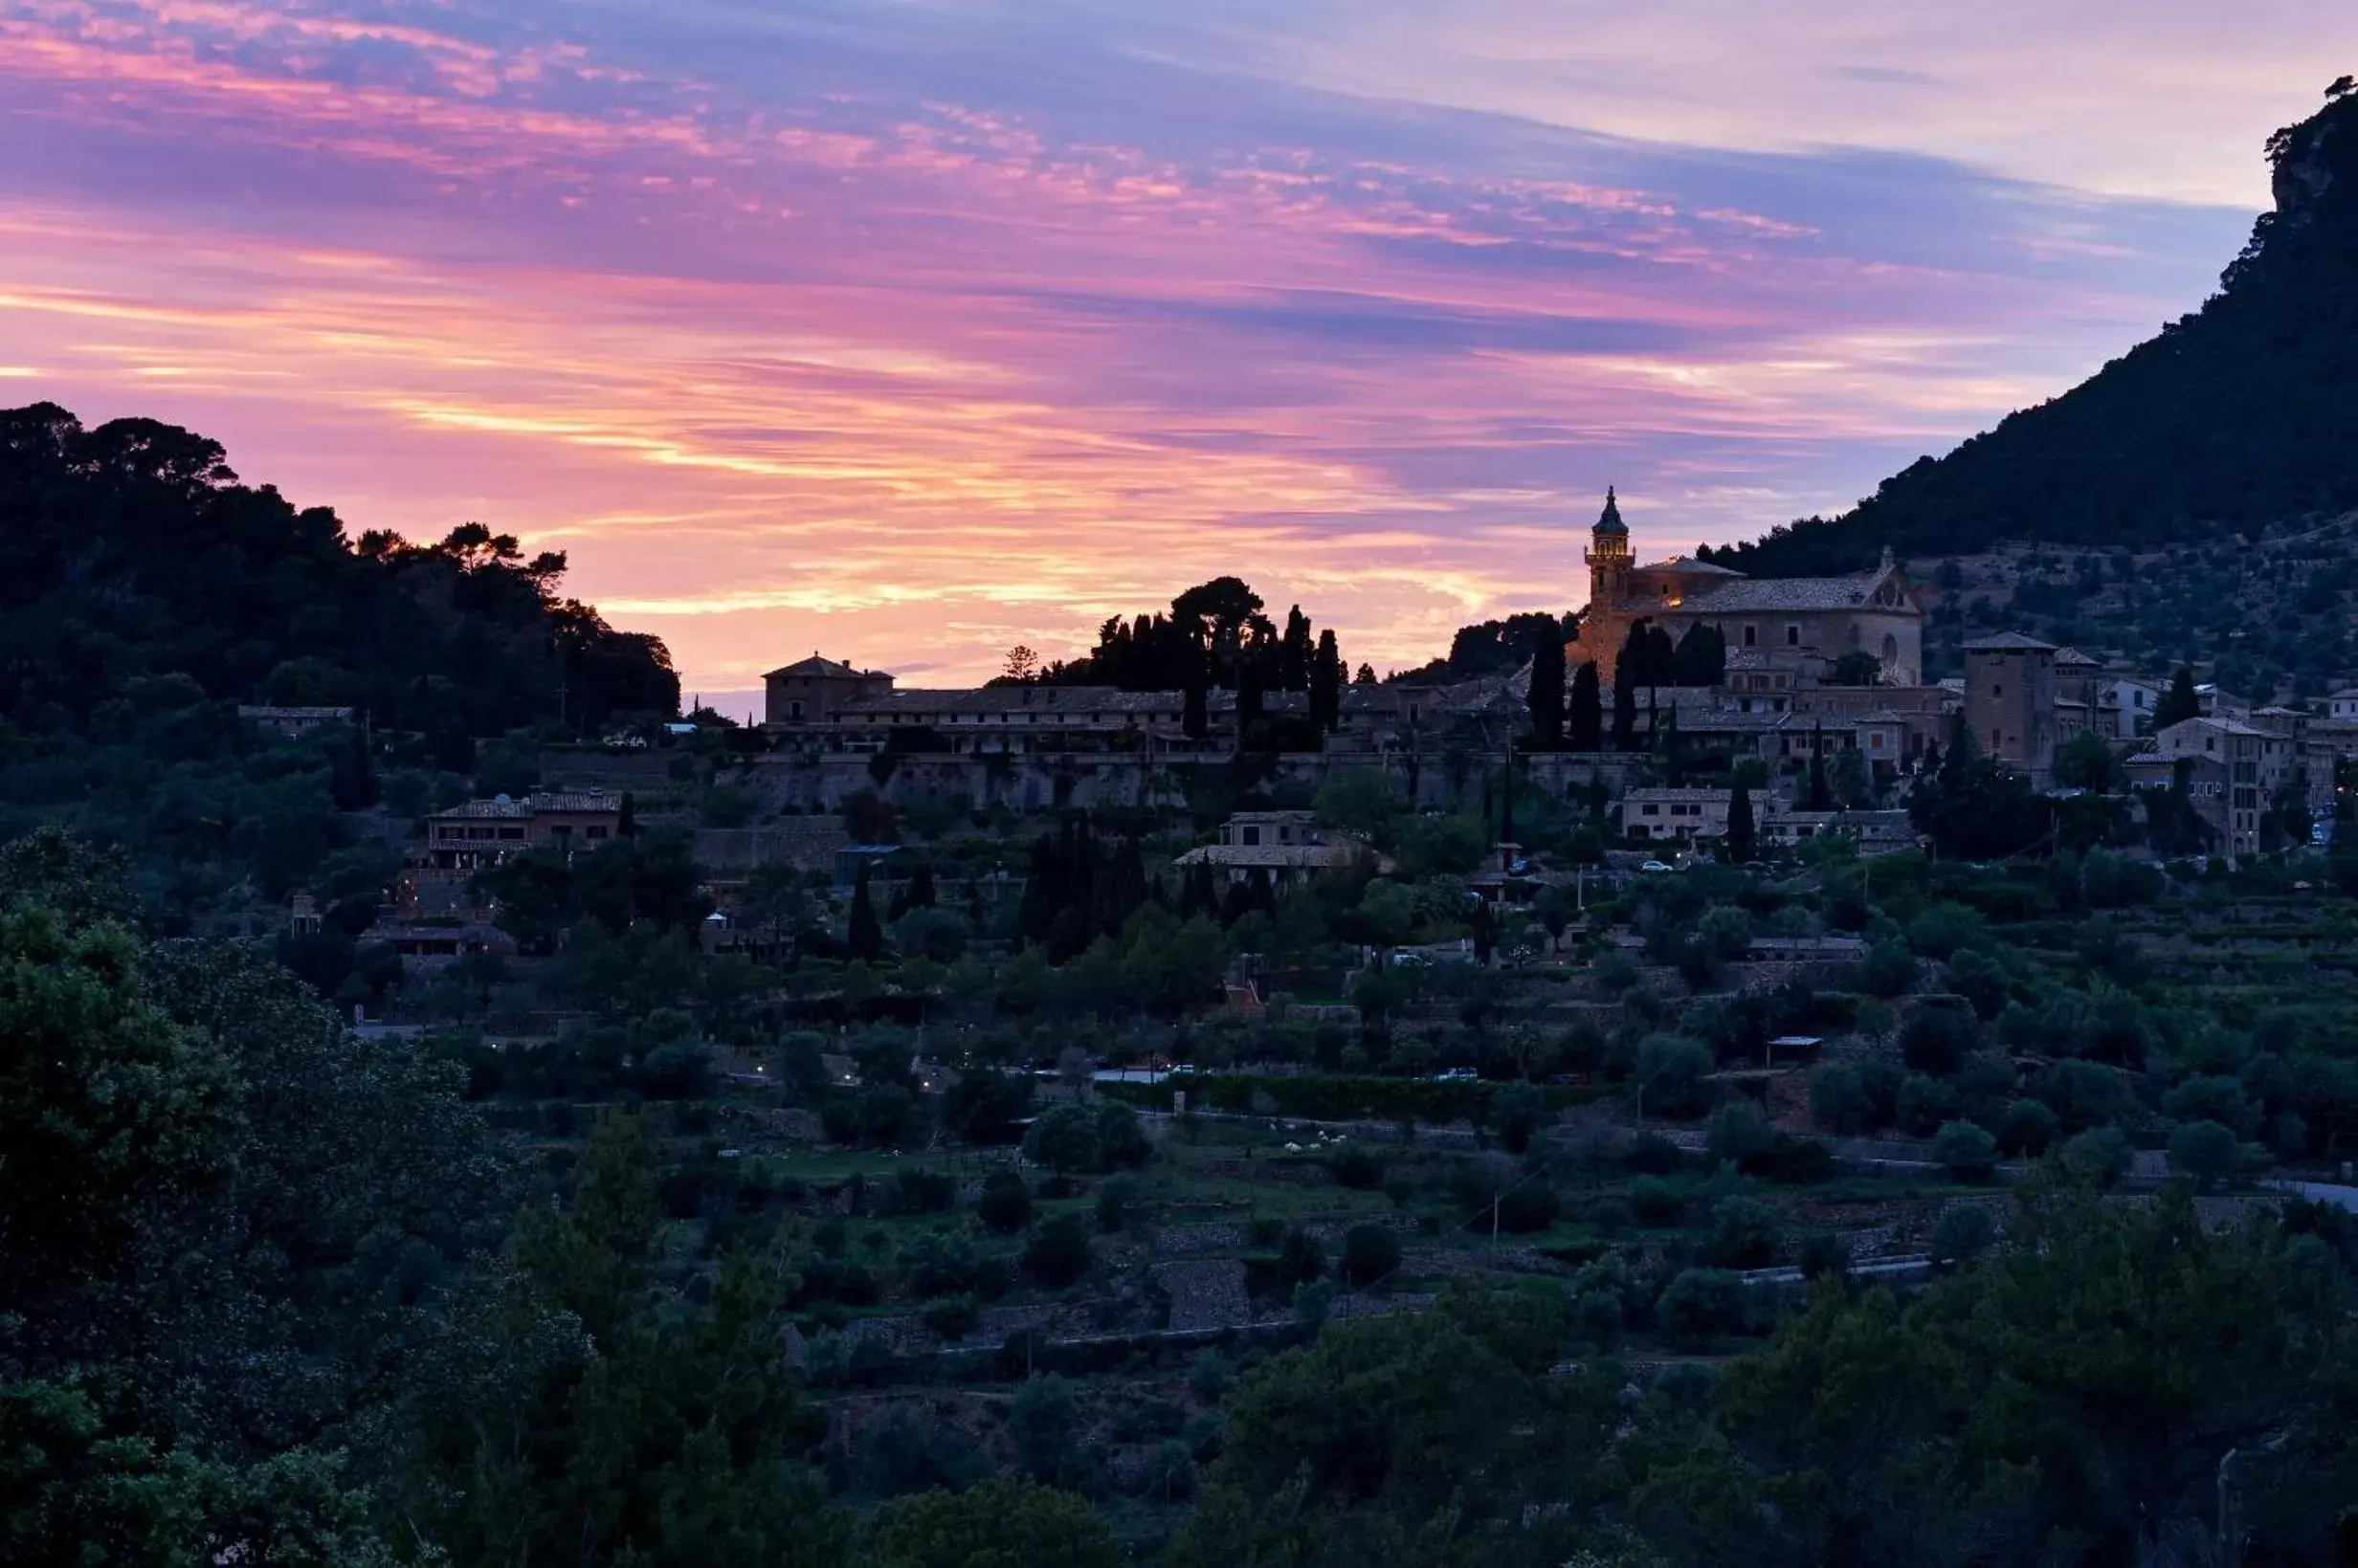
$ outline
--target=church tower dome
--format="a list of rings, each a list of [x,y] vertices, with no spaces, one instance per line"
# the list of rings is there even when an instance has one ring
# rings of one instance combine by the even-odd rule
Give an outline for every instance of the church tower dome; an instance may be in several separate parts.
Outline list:
[[[1627,578],[1634,563],[1629,531],[1620,515],[1614,491],[1610,486],[1605,506],[1591,532],[1591,544],[1584,557],[1591,569],[1591,612],[1615,606],[1625,595]]]
[[[1626,538],[1628,530],[1620,515],[1614,487],[1609,486],[1605,506],[1592,531],[1596,536],[1616,535]]]

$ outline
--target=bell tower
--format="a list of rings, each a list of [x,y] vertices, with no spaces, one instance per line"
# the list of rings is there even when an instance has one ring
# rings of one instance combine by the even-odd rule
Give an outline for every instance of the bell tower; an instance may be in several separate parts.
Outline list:
[[[1633,563],[1629,532],[1621,518],[1614,490],[1610,486],[1606,502],[1591,534],[1591,545],[1583,555],[1591,570],[1590,613],[1593,616],[1601,612],[1608,613],[1627,596],[1627,581]]]

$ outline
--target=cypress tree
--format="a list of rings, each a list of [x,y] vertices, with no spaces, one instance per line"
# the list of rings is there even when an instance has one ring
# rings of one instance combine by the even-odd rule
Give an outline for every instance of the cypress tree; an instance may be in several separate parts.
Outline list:
[[[1551,621],[1539,629],[1532,651],[1532,663],[1527,700],[1531,722],[1531,744],[1537,749],[1553,750],[1561,747],[1564,736],[1566,656],[1562,633]]]
[[[884,948],[883,931],[873,905],[870,883],[872,871],[869,862],[863,859],[857,873],[847,924],[847,946],[851,956],[856,960],[875,961],[882,956]]]
[[[1584,660],[1573,677],[1568,716],[1567,740],[1568,748],[1576,752],[1593,752],[1602,749],[1603,722],[1600,680],[1596,663]]]
[[[1831,810],[1831,795],[1825,761],[1822,725],[1813,725],[1812,754],[1809,770],[1808,796],[1808,808],[1813,811]]]
[[[1612,745],[1614,750],[1627,751],[1635,748],[1636,713],[1635,660],[1630,650],[1626,649],[1616,658],[1613,706]]]
[[[1309,716],[1323,731],[1330,733],[1339,727],[1341,696],[1347,674],[1333,630],[1321,631],[1312,659],[1309,675]]]
[[[932,908],[938,904],[938,894],[934,877],[928,863],[919,862],[902,893],[909,908]]]
[[[1734,784],[1728,809],[1726,840],[1728,860],[1740,866],[1755,859],[1757,848],[1755,820],[1748,788],[1740,778]]]
[[[2199,699],[2191,667],[2182,663],[2175,673],[2169,690],[2156,704],[2152,723],[2153,730],[2157,732],[2200,715]]]

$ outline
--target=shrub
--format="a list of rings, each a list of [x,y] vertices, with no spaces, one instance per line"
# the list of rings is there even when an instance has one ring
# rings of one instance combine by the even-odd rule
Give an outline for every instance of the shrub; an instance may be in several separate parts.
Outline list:
[[[902,1169],[895,1174],[894,1183],[887,1201],[887,1212],[903,1215],[946,1213],[955,1207],[956,1182],[949,1174],[920,1169]]]
[[[1285,1228],[1282,1220],[1270,1216],[1255,1216],[1247,1222],[1246,1229],[1248,1244],[1257,1248],[1270,1248],[1276,1247],[1284,1234]]]
[[[1711,1118],[1707,1139],[1707,1150],[1714,1162],[1738,1165],[1769,1148],[1776,1136],[1764,1111],[1750,1100],[1737,1099],[1720,1108]]]
[[[1068,1175],[1101,1168],[1098,1117],[1088,1107],[1065,1104],[1039,1115],[1029,1130],[1022,1145],[1025,1158],[1059,1174]]]
[[[1125,1176],[1117,1176],[1107,1180],[1100,1189],[1096,1208],[1097,1220],[1101,1230],[1110,1233],[1123,1229],[1131,1207],[1136,1199],[1137,1185],[1135,1179]]]
[[[1527,1083],[1509,1086],[1498,1095],[1493,1105],[1494,1120],[1502,1145],[1508,1153],[1520,1156],[1527,1151],[1542,1122],[1543,1107],[1538,1093]]]
[[[1354,1145],[1335,1156],[1330,1166],[1334,1179],[1339,1185],[1355,1190],[1368,1191],[1376,1189],[1384,1184],[1386,1165],[1382,1157],[1368,1148]]]
[[[988,1230],[1000,1235],[1018,1235],[1030,1225],[1033,1212],[1032,1195],[1021,1175],[1012,1170],[1000,1169],[986,1177],[974,1206],[976,1216]]]
[[[1942,1214],[1931,1233],[1930,1251],[1935,1262],[1945,1267],[1954,1267],[1971,1262],[1989,1248],[1995,1237],[1995,1224],[1989,1210],[1976,1202],[1952,1205]]]
[[[1851,1262],[1847,1248],[1841,1237],[1828,1233],[1817,1233],[1805,1238],[1798,1250],[1797,1263],[1805,1279],[1814,1281],[1822,1278],[1842,1276],[1848,1273]]]
[[[1306,1230],[1296,1227],[1286,1231],[1279,1248],[1278,1271],[1283,1279],[1298,1284],[1317,1280],[1325,1270],[1324,1249],[1315,1236]]]
[[[1922,1001],[1909,1008],[1901,1026],[1899,1041],[1903,1060],[1911,1071],[1940,1076],[1953,1073],[1978,1044],[1978,1031],[1970,1008]]]
[[[1571,1311],[1571,1333],[1577,1340],[1602,1350],[1611,1350],[1619,1343],[1624,1324],[1624,1309],[1620,1295],[1609,1290],[1591,1289],[1581,1292],[1573,1303]]]
[[[1876,943],[1857,966],[1856,981],[1857,989],[1871,996],[1889,999],[1906,995],[1914,986],[1918,972],[1917,962],[1904,946],[1892,940]]]
[[[1632,1212],[1640,1224],[1653,1228],[1662,1228],[1677,1225],[1686,1212],[1687,1199],[1676,1185],[1657,1178],[1648,1177],[1633,1182],[1627,1199]]]
[[[1805,1184],[1828,1181],[1835,1172],[1833,1151],[1821,1140],[1778,1133],[1768,1147],[1739,1160],[1737,1168],[1742,1174],[1784,1184]]]
[[[1713,1226],[1704,1247],[1705,1257],[1716,1265],[1735,1269],[1755,1269],[1772,1266],[1780,1249],[1784,1232],[1784,1214],[1774,1206],[1753,1199],[1731,1197],[1722,1200],[1713,1210]]]
[[[1510,1188],[1496,1202],[1495,1222],[1497,1230],[1510,1234],[1526,1234],[1542,1230],[1553,1224],[1559,1211],[1559,1199],[1547,1182],[1534,1180]]]
[[[2058,1156],[2067,1176],[2106,1189],[2116,1183],[2129,1169],[2132,1150],[2125,1136],[2116,1127],[2106,1126],[2080,1133],[2064,1143]]]
[[[1643,1115],[1677,1119],[1692,1119],[1702,1115],[1709,1107],[1709,1086],[1703,1081],[1715,1064],[1709,1050],[1698,1041],[1679,1035],[1658,1034],[1648,1036],[1640,1047],[1635,1073],[1640,1084],[1640,1104]]]
[[[928,1329],[949,1341],[963,1340],[980,1324],[981,1313],[975,1298],[969,1295],[959,1295],[938,1299],[928,1303],[921,1312],[921,1318]]]
[[[2054,1139],[2058,1129],[2058,1119],[2054,1111],[2039,1099],[2018,1098],[2009,1102],[2000,1115],[1997,1136],[1999,1146],[2007,1155],[2035,1157],[2045,1152]]]
[[[2224,1125],[2238,1137],[2249,1137],[2258,1128],[2259,1117],[2238,1079],[2222,1075],[2191,1077],[2170,1090],[2160,1103],[2163,1113],[2173,1120],[2182,1122],[2210,1121]]]
[[[1363,1224],[1350,1227],[1344,1239],[1340,1263],[1341,1275],[1346,1283],[1356,1287],[1367,1286],[1390,1274],[1400,1266],[1402,1248],[1398,1235],[1388,1226]]]
[[[1839,1135],[1855,1135],[1872,1132],[1876,1124],[1875,1110],[1859,1070],[1848,1062],[1833,1062],[1819,1066],[1810,1077],[1809,1095],[1812,1118],[1823,1130]]]
[[[1981,913],[1968,906],[1949,901],[1927,906],[1910,920],[1906,928],[1907,945],[1922,956],[1938,961],[1947,961],[1963,950],[1985,944],[1989,939],[1987,924]]]
[[[1657,1322],[1673,1345],[1688,1350],[1705,1350],[1718,1336],[1741,1327],[1743,1316],[1743,1286],[1734,1274],[1718,1269],[1688,1269],[1674,1278],[1656,1304]]]
[[[1086,1275],[1094,1261],[1088,1231],[1079,1217],[1068,1214],[1052,1218],[1037,1228],[1024,1249],[1020,1260],[1025,1270],[1047,1290],[1063,1290]]]
[[[1948,1085],[1940,1080],[1919,1073],[1911,1073],[1902,1082],[1897,1100],[1897,1125],[1911,1137],[1930,1137],[1945,1123],[1954,1119],[1958,1110],[1958,1097]]]
[[[1098,1145],[1098,1170],[1135,1169],[1145,1164],[1150,1157],[1151,1148],[1136,1112],[1124,1103],[1108,1102],[1100,1106],[1096,1114],[1095,1128]]]
[[[1970,1121],[1951,1120],[1941,1127],[1933,1141],[1933,1156],[1957,1181],[1977,1182],[1989,1180],[1994,1172],[1997,1150],[1996,1140],[1988,1131]]]
[[[2193,1179],[2201,1190],[2208,1191],[2222,1179],[2234,1173],[2240,1161],[2240,1144],[2233,1129],[2215,1120],[2201,1120],[2185,1123],[2170,1132],[2168,1147],[2171,1167]]]

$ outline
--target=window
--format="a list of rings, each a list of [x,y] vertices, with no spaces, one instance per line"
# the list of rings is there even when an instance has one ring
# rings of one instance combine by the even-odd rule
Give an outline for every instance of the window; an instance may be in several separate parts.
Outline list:
[[[1259,842],[1259,828],[1255,826],[1248,826],[1242,828],[1242,843],[1247,846],[1257,846]]]
[[[803,703],[799,700],[794,700],[790,703],[790,718],[795,720],[800,720],[803,717]]]
[[[1649,803],[1642,806],[1641,810],[1642,815],[1652,817],[1660,815],[1660,806]]]
[[[1992,683],[1991,691],[1991,695],[1993,699],[2001,697],[2003,693],[2002,685]]]
[[[1789,647],[1799,647],[1801,628],[1795,624],[1789,624],[1786,628],[1786,642]]]
[[[1991,733],[1991,744],[1993,749],[2002,746],[2002,735],[2000,730],[1993,727]]]
[[[1744,646],[1749,648],[1757,645],[1757,627],[1752,625],[1746,625],[1743,629],[1743,638]]]

